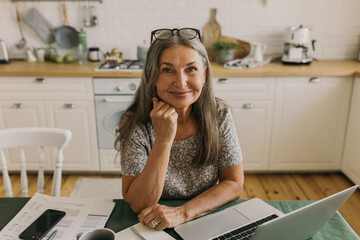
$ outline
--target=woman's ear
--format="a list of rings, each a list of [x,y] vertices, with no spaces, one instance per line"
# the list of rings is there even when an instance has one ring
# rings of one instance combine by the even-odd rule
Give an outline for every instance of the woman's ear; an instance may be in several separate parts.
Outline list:
[[[208,68],[206,67],[204,71],[204,73],[203,80],[204,78],[203,86],[207,85],[206,84],[207,78],[207,74]]]

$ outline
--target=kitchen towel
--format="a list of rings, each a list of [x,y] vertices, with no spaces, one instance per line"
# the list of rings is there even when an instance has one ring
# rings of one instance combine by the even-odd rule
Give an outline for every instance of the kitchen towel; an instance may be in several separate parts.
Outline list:
[[[123,199],[122,192],[122,178],[90,178],[82,177],[77,180],[71,194],[70,192],[70,197],[89,198],[115,199]]]
[[[252,68],[262,66],[267,64],[270,63],[272,58],[269,56],[264,58],[264,61],[260,62],[254,61],[256,60],[252,57],[246,57],[242,59],[237,59],[229,61],[224,64],[224,67],[228,69],[235,69]]]

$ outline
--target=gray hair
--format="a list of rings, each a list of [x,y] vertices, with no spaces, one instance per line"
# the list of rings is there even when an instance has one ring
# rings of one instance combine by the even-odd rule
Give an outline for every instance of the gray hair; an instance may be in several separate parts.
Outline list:
[[[136,124],[143,124],[151,122],[150,113],[153,107],[152,97],[158,97],[156,89],[156,81],[159,75],[160,63],[160,58],[164,50],[170,47],[181,45],[189,47],[197,51],[200,56],[206,70],[206,77],[205,84],[198,100],[193,105],[191,113],[198,123],[198,130],[200,134],[200,145],[198,149],[197,156],[192,163],[194,167],[200,167],[206,165],[212,164],[217,161],[220,147],[217,120],[217,101],[214,95],[211,79],[211,71],[208,57],[204,45],[197,39],[190,40],[177,36],[162,40],[154,40],[148,50],[140,85],[136,92],[133,100],[120,119],[115,142],[115,148],[121,151],[126,148],[133,130]]]

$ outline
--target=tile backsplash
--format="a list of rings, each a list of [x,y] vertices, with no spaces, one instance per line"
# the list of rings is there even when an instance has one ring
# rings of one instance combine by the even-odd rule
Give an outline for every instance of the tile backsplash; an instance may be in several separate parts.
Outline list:
[[[88,47],[97,46],[105,53],[115,47],[123,52],[125,58],[136,58],[136,51],[137,45],[142,44],[145,39],[149,45],[151,30],[158,28],[193,27],[202,30],[209,20],[211,8],[218,8],[216,17],[222,28],[222,35],[238,38],[250,42],[264,42],[268,47],[265,54],[278,55],[282,54],[285,29],[290,26],[297,26],[301,24],[312,28],[312,38],[317,40],[315,52],[309,55],[319,59],[357,59],[359,53],[360,37],[360,0],[354,0],[135,0],[131,1],[119,0],[105,0],[101,3],[85,1],[79,2],[61,1],[53,2],[47,1],[11,2],[11,0],[0,0],[0,39],[5,41],[12,56],[20,56],[25,54],[25,50],[19,51],[14,44],[21,39],[16,19],[16,6],[23,17],[30,8],[35,7],[55,28],[64,25],[64,18],[61,4],[66,3],[69,23],[73,27],[77,29],[83,28],[87,34]],[[24,34],[30,48],[48,47],[26,23],[22,22]],[[93,5],[98,21],[96,26],[84,27],[84,6]],[[62,49],[54,43],[60,54],[69,53],[76,53],[76,49]]]

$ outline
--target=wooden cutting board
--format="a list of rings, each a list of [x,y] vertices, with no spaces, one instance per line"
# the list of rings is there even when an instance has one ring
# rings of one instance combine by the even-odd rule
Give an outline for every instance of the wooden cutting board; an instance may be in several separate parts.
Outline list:
[[[214,8],[210,10],[210,18],[209,22],[207,22],[204,28],[202,39],[204,45],[207,51],[210,60],[215,60],[215,54],[213,51],[213,46],[212,48],[213,43],[220,40],[221,38],[221,26],[216,20],[216,14],[217,10],[218,9]]]

